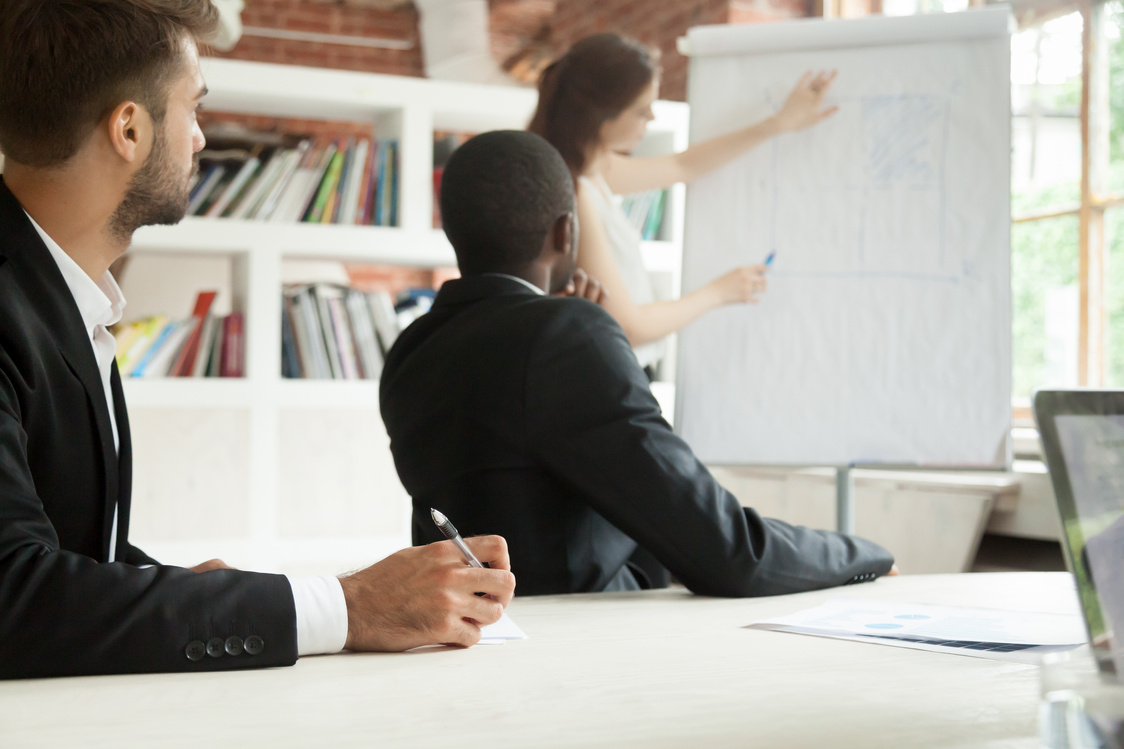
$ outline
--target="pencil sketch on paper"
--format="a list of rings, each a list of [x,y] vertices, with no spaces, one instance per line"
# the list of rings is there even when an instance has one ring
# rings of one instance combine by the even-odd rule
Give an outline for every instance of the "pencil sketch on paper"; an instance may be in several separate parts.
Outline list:
[[[889,277],[957,283],[961,277],[961,264],[947,252],[945,167],[950,98],[931,95],[871,95],[839,100],[840,112],[813,135],[798,133],[773,140],[770,250],[787,260],[781,271],[784,275],[828,278]],[[829,247],[837,250],[826,265],[822,254],[806,252],[808,247]],[[792,215],[813,214],[815,221],[792,222]]]

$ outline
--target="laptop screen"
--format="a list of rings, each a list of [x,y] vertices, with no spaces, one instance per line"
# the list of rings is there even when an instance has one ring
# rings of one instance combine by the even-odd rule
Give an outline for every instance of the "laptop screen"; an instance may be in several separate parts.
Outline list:
[[[1044,443],[1057,442],[1046,449],[1069,553],[1094,652],[1103,671],[1120,675],[1124,674],[1124,414],[1088,414],[1058,413],[1053,416],[1054,435],[1043,429]],[[1064,470],[1058,471],[1056,452],[1060,452]]]

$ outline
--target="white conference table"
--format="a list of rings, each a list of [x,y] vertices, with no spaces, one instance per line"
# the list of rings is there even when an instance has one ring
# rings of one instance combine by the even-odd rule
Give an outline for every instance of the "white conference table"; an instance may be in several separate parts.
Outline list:
[[[515,599],[508,611],[531,639],[462,650],[439,648],[400,654],[348,654],[301,659],[293,668],[212,673],[94,677],[0,682],[0,747],[251,747],[632,747],[957,747],[1037,747],[1038,670],[1035,666],[745,628],[751,622],[813,606],[833,596],[873,597],[916,602],[1076,614],[1078,604],[1070,576],[1061,572],[886,577],[870,584],[782,597],[736,600],[699,598],[680,590]]]

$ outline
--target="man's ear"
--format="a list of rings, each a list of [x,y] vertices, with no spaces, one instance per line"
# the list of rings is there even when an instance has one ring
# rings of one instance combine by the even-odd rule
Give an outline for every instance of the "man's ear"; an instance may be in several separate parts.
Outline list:
[[[108,138],[112,147],[121,158],[130,163],[142,158],[146,150],[144,144],[148,138],[147,131],[151,129],[151,119],[146,110],[133,101],[126,101],[118,105],[108,116],[106,125]]]
[[[571,254],[577,241],[576,232],[576,220],[574,212],[568,212],[557,218],[552,230],[552,236],[555,252],[560,254],[567,255]]]

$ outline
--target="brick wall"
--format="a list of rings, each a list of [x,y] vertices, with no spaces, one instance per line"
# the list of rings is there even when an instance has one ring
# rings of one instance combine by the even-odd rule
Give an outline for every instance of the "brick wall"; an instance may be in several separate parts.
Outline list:
[[[660,98],[682,101],[686,98],[687,59],[676,51],[675,42],[692,26],[704,24],[745,23],[780,20],[807,16],[810,12],[808,0],[561,0],[552,21],[552,41],[562,49],[589,34],[610,31],[629,36],[661,50],[663,71]]]
[[[545,45],[560,54],[582,37],[607,30],[627,35],[660,49],[663,63],[662,98],[685,100],[687,60],[675,51],[675,41],[691,26],[702,24],[764,22],[806,16],[810,11],[811,0],[490,0],[493,53],[500,64],[512,60],[527,44]],[[247,0],[242,19],[245,26],[398,40],[411,44],[408,50],[394,50],[245,36],[235,48],[221,57],[424,77],[422,45],[418,30],[418,13],[409,0]]]
[[[660,97],[680,101],[685,100],[687,60],[675,50],[676,39],[693,25],[724,23],[728,21],[730,0],[561,0],[552,21],[552,41],[563,51],[573,43],[591,34],[607,31],[629,36],[661,50],[663,71]]]
[[[411,76],[424,76],[422,49],[418,31],[418,14],[412,3],[368,2],[357,0],[326,2],[319,0],[246,0],[242,18],[244,26],[397,40],[413,44],[408,50],[384,49],[268,38],[245,35],[231,52],[216,53],[219,57]]]

